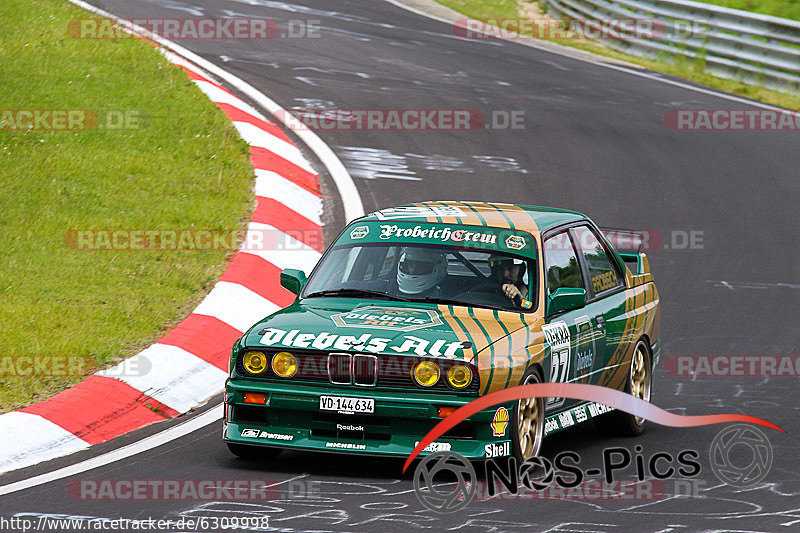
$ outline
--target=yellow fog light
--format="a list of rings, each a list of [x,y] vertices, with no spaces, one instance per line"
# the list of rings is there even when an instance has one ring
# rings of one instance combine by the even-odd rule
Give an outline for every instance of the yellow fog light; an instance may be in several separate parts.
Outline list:
[[[425,387],[430,387],[436,384],[439,378],[440,373],[438,365],[431,361],[424,361],[417,364],[414,368],[412,372],[413,377],[418,384]]]
[[[292,377],[297,373],[298,367],[298,360],[294,355],[288,352],[280,352],[273,356],[271,365],[274,373],[281,377],[288,378]]]
[[[243,364],[245,368],[250,374],[257,375],[263,373],[267,367],[267,357],[263,352],[257,351],[250,351],[245,353],[243,360]]]
[[[471,383],[472,377],[472,373],[469,367],[464,365],[452,365],[448,371],[447,375],[448,381],[453,388],[458,389],[462,389],[466,387]]]

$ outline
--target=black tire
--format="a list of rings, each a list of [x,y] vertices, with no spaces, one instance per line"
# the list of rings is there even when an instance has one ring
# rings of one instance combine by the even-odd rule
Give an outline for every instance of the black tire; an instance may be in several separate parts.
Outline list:
[[[512,453],[516,460],[518,465],[528,458],[539,454],[544,436],[546,398],[530,398],[516,401],[511,418],[512,422],[511,429]],[[542,383],[542,378],[540,372],[534,366],[526,370],[519,385]],[[533,410],[538,412],[538,426],[526,426],[525,422],[520,419],[531,415]],[[522,429],[526,435],[521,435]]]
[[[647,401],[651,401],[652,389],[652,358],[649,346],[644,339],[640,339],[635,346],[633,355],[625,386],[625,392]],[[613,411],[594,420],[595,427],[602,433],[615,436],[628,437],[634,437],[643,434],[646,428],[646,420],[640,418],[622,411]],[[634,377],[635,374],[639,376],[641,371],[645,372],[644,382],[636,383],[641,380]],[[637,365],[637,361],[640,357],[644,360]]]
[[[231,453],[232,453],[240,458],[251,461],[267,460],[276,458],[282,451],[282,449],[269,447],[255,446],[228,442],[226,444]]]

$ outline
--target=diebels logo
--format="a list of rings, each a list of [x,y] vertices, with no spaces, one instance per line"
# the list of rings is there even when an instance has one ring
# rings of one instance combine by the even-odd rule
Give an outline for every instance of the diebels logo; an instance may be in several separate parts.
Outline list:
[[[350,232],[351,239],[360,239],[368,235],[369,231],[369,226],[357,226]]]
[[[366,306],[348,312],[335,314],[330,317],[338,327],[364,327],[400,331],[411,331],[444,324],[438,313],[432,310],[411,309],[394,307],[372,306]]]
[[[526,246],[526,242],[524,238],[520,236],[516,235],[510,235],[505,241],[506,246],[510,249],[515,250],[520,250]]]

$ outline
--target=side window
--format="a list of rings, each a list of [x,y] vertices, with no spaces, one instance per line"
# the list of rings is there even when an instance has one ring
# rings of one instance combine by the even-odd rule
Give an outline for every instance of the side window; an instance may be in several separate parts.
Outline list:
[[[544,253],[548,291],[551,295],[560,287],[572,288],[584,288],[581,272],[576,253],[568,233],[564,231],[547,239],[544,244]]]
[[[622,280],[614,263],[598,238],[590,228],[585,226],[574,227],[576,241],[585,259],[591,284],[594,294],[599,294],[605,291],[618,287],[622,284]]]

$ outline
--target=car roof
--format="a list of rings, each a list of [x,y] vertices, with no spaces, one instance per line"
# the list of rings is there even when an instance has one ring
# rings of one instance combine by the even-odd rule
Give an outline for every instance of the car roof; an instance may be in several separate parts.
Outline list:
[[[430,223],[442,223],[492,227],[522,230],[531,233],[543,232],[561,224],[584,220],[589,218],[579,212],[558,208],[505,203],[458,201],[428,201],[397,206],[366,215],[359,220],[384,220],[418,222],[422,219]]]

